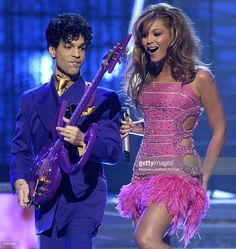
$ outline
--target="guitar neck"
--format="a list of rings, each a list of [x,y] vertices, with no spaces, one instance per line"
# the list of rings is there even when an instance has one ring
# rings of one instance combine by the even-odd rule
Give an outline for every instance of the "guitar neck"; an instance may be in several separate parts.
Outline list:
[[[81,100],[74,111],[72,115],[68,124],[68,125],[72,125],[72,126],[76,124],[83,111],[85,110],[88,104],[91,97],[95,91],[100,81],[107,70],[108,69],[105,69],[101,68],[97,73],[92,82],[90,86],[83,96]]]

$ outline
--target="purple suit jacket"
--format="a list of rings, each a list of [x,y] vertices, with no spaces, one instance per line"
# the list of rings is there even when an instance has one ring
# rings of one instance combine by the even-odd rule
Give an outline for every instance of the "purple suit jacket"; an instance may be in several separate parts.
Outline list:
[[[81,212],[90,212],[99,223],[102,218],[105,206],[107,190],[106,181],[103,171],[102,163],[115,163],[121,151],[121,142],[119,130],[120,123],[119,119],[120,115],[120,103],[116,93],[101,87],[97,88],[93,104],[96,108],[92,114],[80,118],[77,125],[84,133],[90,124],[95,122],[99,125],[97,137],[94,148],[89,160],[82,171],[72,175],[63,174],[63,180],[57,195],[51,201],[36,208],[35,216],[36,220],[36,232],[40,233],[50,228],[55,217],[58,228],[62,228],[67,223],[70,218],[70,207],[68,204],[65,211],[65,203],[83,202],[87,206],[86,210],[81,210]],[[13,188],[14,183],[17,179],[22,178],[28,181],[30,169],[34,163],[34,158],[44,146],[52,142],[52,125],[60,103],[63,100],[67,100],[69,104],[77,104],[81,99],[85,90],[85,82],[81,76],[62,96],[58,97],[52,77],[50,82],[24,93],[20,99],[19,110],[16,121],[16,128],[15,135],[12,141],[11,153],[12,157],[10,168],[10,180]],[[72,160],[76,160],[72,155]]]

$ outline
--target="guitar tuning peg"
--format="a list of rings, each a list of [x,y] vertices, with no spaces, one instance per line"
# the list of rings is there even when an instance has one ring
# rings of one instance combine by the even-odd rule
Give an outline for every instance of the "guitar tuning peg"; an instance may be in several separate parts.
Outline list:
[[[112,58],[113,61],[118,61],[116,62],[120,64],[121,63],[120,59],[117,60],[116,58]]]

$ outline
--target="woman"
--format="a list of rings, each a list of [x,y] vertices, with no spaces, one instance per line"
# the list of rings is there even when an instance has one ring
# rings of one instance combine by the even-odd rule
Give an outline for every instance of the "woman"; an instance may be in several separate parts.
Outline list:
[[[135,240],[139,249],[151,248],[160,249],[172,248],[162,240],[166,234],[178,233],[179,228],[183,229],[182,238],[186,246],[191,238],[196,234],[202,218],[208,209],[207,184],[225,140],[226,124],[224,113],[214,78],[210,71],[199,59],[199,41],[193,30],[190,19],[179,9],[164,3],[149,6],[138,18],[133,26],[134,48],[132,54],[132,58],[127,71],[127,92],[138,108],[142,113],[144,118],[143,122],[122,121],[121,133],[124,138],[130,132],[144,135],[143,140],[135,161],[132,180],[129,185],[123,186],[118,197],[118,210],[123,217],[133,218],[135,227]],[[212,132],[212,137],[202,166],[200,159],[194,147],[193,132],[197,124],[202,107],[205,109]]]

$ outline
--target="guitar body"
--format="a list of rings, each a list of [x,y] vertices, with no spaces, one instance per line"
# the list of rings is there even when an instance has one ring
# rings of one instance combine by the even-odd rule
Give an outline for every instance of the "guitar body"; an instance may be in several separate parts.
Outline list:
[[[92,151],[96,138],[97,131],[98,125],[94,122],[89,128],[85,134],[85,138],[86,148],[83,155],[78,162],[74,164],[70,162],[67,149],[62,144],[57,154],[52,153],[53,143],[43,148],[37,156],[35,160],[36,162],[30,173],[29,183],[30,195],[31,202],[35,204],[40,204],[45,203],[53,197],[57,191],[60,185],[62,177],[61,174],[61,169],[68,174],[74,174],[83,168],[87,162],[90,155]]]
[[[31,201],[35,204],[40,204],[45,203],[53,197],[58,189],[62,178],[57,156],[53,157],[51,156],[52,144],[43,148],[37,156],[35,160],[36,162],[33,168],[31,169],[30,174],[29,182],[30,196]]]
[[[67,106],[67,102],[63,101],[60,106],[57,114],[54,121],[52,135],[54,143],[48,145],[44,147],[38,154],[35,159],[35,163],[30,172],[29,185],[30,205],[35,204],[40,204],[45,203],[53,197],[58,189],[60,185],[62,178],[60,166],[58,162],[58,157],[59,153],[58,152],[61,147],[62,143],[62,138],[58,139],[58,135],[54,128],[57,126],[63,126],[63,122],[62,118],[65,114]]]

